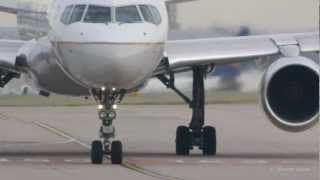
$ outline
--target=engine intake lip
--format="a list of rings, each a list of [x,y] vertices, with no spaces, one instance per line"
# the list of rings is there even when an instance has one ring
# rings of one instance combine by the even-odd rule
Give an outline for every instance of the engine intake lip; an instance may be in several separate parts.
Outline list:
[[[265,74],[263,78],[262,90],[262,94],[261,98],[263,107],[265,111],[270,118],[271,122],[278,127],[284,130],[292,132],[298,132],[303,131],[312,127],[319,121],[319,104],[317,104],[318,112],[314,112],[307,115],[306,117],[299,121],[299,119],[291,119],[287,117],[284,117],[279,114],[279,111],[275,110],[272,106],[274,102],[270,102],[270,96],[269,92],[270,88],[270,83],[272,87],[272,82],[277,74],[284,72],[290,68],[297,68],[301,70],[307,70],[308,73],[312,73],[316,76],[318,83],[317,87],[319,88],[319,65],[313,61],[304,57],[285,57],[273,63]],[[319,92],[318,94],[318,98],[317,102],[319,102]]]

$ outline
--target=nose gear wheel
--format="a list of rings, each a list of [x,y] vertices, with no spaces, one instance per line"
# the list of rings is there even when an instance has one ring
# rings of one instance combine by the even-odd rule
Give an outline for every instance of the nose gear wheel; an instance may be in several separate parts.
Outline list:
[[[99,104],[98,109],[98,116],[101,121],[101,124],[99,132],[99,136],[101,140],[96,140],[92,142],[91,151],[91,162],[94,164],[102,164],[105,156],[109,156],[112,164],[121,164],[123,159],[123,149],[121,141],[113,140],[115,136],[116,129],[112,122],[117,118],[117,114],[114,108],[115,102],[118,98],[118,97],[123,98],[121,91],[119,92],[111,90],[106,90],[105,88],[102,90],[92,90],[91,92],[93,96]]]

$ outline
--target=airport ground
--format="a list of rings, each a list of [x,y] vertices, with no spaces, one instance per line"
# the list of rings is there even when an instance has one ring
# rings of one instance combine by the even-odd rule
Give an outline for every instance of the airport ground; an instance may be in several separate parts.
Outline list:
[[[267,119],[258,104],[250,104],[208,105],[206,113],[207,124],[216,126],[218,133],[218,153],[216,157],[202,157],[200,151],[194,150],[190,157],[179,157],[174,154],[175,129],[178,125],[187,124],[190,118],[190,111],[186,105],[132,105],[120,106],[118,119],[115,123],[117,128],[117,138],[123,141],[125,148],[125,163],[121,166],[112,165],[107,161],[102,165],[91,165],[89,157],[89,145],[92,140],[97,138],[97,130],[99,126],[95,106],[75,107],[0,107],[0,173],[1,179],[8,180],[26,179],[39,180],[66,180],[75,179],[79,180],[96,179],[120,179],[141,180],[145,179],[188,180],[223,179],[298,180],[317,180],[319,175],[318,144],[318,132],[316,128],[306,132],[298,134],[284,132],[274,127]]]

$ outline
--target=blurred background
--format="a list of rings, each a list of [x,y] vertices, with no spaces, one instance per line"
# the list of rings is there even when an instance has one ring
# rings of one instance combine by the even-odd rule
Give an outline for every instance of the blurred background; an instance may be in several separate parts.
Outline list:
[[[191,2],[179,4],[172,4],[168,6],[170,19],[170,29],[169,39],[183,39],[198,38],[219,37],[242,36],[266,34],[283,33],[310,32],[319,30],[319,0],[270,0],[266,1],[260,0],[243,0],[239,1],[229,0],[196,0]],[[208,94],[208,102],[225,102],[241,100],[242,101],[257,101],[259,84],[265,68],[273,61],[265,62],[261,62],[257,60],[239,64],[225,65],[217,66],[213,72],[209,73],[206,83],[206,87]],[[40,14],[31,16],[27,13],[21,13],[17,16],[9,13],[0,13],[0,38],[9,39],[31,39],[37,36],[41,36],[43,31],[47,30],[46,20]],[[142,91],[129,95],[134,102],[139,103],[142,96],[149,98],[149,103],[154,102],[154,97],[159,96],[168,98],[160,98],[172,102],[180,102],[171,91],[166,89],[158,80],[154,79],[149,82]],[[31,89],[28,85],[24,84],[20,79],[11,83],[5,88],[0,90],[1,95],[34,95],[38,93]],[[17,4],[20,6],[34,8],[34,4],[39,11],[45,11],[49,1],[41,0],[1,0],[0,5],[6,5],[11,6]],[[190,72],[178,75],[177,83],[180,88],[190,94],[192,81]]]

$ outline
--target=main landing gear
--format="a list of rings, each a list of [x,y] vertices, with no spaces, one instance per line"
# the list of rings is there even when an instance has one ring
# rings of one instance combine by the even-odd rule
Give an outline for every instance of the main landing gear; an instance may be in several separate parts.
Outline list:
[[[197,147],[202,150],[204,156],[212,156],[216,155],[217,147],[216,135],[216,131],[214,127],[208,126],[204,127],[205,105],[205,99],[204,80],[207,70],[207,68],[203,66],[193,67],[193,94],[192,92],[193,99],[191,100],[179,90],[175,86],[175,81],[174,74],[170,72],[170,77],[163,75],[159,75],[158,78],[161,82],[169,88],[173,90],[188,104],[192,110],[192,118],[189,127],[185,126],[178,126],[176,133],[176,154],[185,156],[189,155],[190,151],[195,147]]]
[[[108,91],[105,87],[100,90],[92,90],[91,92],[96,101],[99,103],[98,110],[99,119],[100,119],[102,123],[100,128],[99,133],[101,140],[96,140],[92,142],[91,149],[91,162],[94,164],[102,164],[105,156],[106,155],[111,157],[111,164],[121,164],[123,157],[123,149],[121,141],[111,141],[115,136],[115,128],[113,122],[116,118],[117,114],[116,113],[116,108],[115,101],[119,98],[120,102],[125,93],[118,92],[114,89]]]

